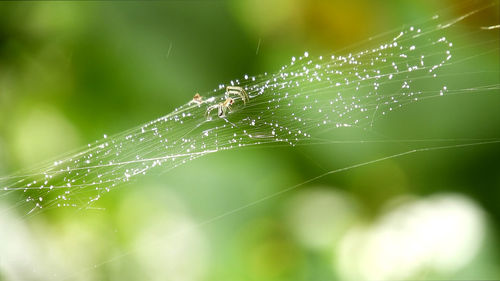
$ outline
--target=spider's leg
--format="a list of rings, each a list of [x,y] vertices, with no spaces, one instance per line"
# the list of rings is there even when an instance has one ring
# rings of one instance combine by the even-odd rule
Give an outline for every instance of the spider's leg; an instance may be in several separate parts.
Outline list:
[[[225,113],[226,113],[223,105],[219,105],[218,108],[218,116],[222,118],[223,117],[225,117]]]
[[[213,111],[216,107],[217,109],[218,105],[213,105],[209,107],[208,106],[206,113],[205,112],[206,118],[209,118],[210,116],[211,111]]]
[[[245,90],[243,88],[242,90],[243,100],[247,102],[249,101],[249,97]]]
[[[236,95],[240,97],[243,101],[245,105],[248,100],[248,96],[244,89],[240,87],[232,87],[228,86],[226,89],[226,98],[228,98],[230,94],[235,95]]]

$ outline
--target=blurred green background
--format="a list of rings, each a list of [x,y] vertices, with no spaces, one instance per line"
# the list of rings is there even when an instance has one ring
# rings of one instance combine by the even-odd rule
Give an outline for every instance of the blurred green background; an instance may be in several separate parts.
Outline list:
[[[331,175],[223,217],[219,216],[328,171],[423,146],[441,145],[428,140],[422,143],[354,143],[289,147],[240,149],[212,154],[160,175],[150,175],[116,189],[100,201],[101,210],[71,211],[58,209],[29,218],[14,210],[0,214],[0,280],[325,280],[500,279],[499,256],[500,185],[499,144],[427,152],[373,164]],[[0,175],[6,175],[90,143],[104,134],[111,135],[165,114],[191,99],[194,93],[209,91],[224,82],[248,74],[276,71],[293,56],[308,51],[315,54],[329,54],[380,33],[399,28],[417,20],[429,19],[440,9],[452,7],[446,12],[460,16],[468,11],[453,7],[456,1],[412,1],[242,0],[238,1],[164,1],[0,2]],[[391,139],[425,139],[500,138],[499,95],[491,92],[434,99],[413,104],[379,121],[375,130]],[[498,49],[477,62],[498,72]],[[339,136],[370,139],[370,132],[346,132],[339,129]],[[494,8],[485,20],[498,21],[498,13]],[[0,206],[10,206],[17,202],[0,197]],[[478,37],[461,37],[465,44],[473,44]],[[498,31],[481,40],[497,39]],[[492,77],[488,83],[499,83],[500,78]]]

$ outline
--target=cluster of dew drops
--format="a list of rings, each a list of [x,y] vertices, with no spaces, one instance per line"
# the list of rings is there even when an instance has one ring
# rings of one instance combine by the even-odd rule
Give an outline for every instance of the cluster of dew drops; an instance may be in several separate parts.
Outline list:
[[[344,55],[311,57],[308,52],[298,58],[292,57],[291,61],[276,73],[253,76],[246,75],[240,80],[231,81],[227,86],[223,84],[195,101],[191,101],[175,109],[172,113],[119,134],[98,140],[79,153],[57,161],[32,175],[13,179],[9,182],[2,184],[5,191],[22,190],[31,210],[55,207],[68,207],[87,208],[116,186],[138,175],[143,175],[155,167],[162,166],[162,171],[169,170],[206,154],[242,146],[281,142],[293,145],[302,140],[310,138],[317,128],[359,127],[364,128],[370,126],[375,118],[429,94],[441,95],[447,90],[445,86],[436,87],[433,82],[415,86],[414,81],[437,78],[436,71],[450,60],[452,44],[434,29],[426,33],[418,28],[410,27],[389,41],[371,49]],[[229,85],[242,87],[249,94],[249,101],[245,104],[237,97],[230,112],[223,119],[215,115],[207,116],[207,108],[225,100],[225,88]]]

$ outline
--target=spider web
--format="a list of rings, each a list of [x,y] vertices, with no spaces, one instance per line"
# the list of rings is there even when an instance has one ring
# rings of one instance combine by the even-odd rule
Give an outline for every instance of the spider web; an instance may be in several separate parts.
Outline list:
[[[253,76],[249,75],[220,85],[216,89],[202,94],[202,103],[190,101],[164,116],[113,136],[105,136],[79,151],[61,156],[56,160],[10,176],[0,178],[0,196],[18,196],[17,203],[13,208],[25,208],[28,213],[57,207],[90,208],[106,193],[123,184],[153,171],[164,172],[202,156],[219,151],[258,145],[287,145],[310,144],[332,141],[321,137],[326,133],[341,128],[370,129],[381,118],[393,111],[422,100],[452,95],[485,92],[499,93],[500,83],[490,77],[498,77],[498,69],[471,69],[467,73],[461,70],[470,63],[499,50],[498,37],[460,45],[455,43],[467,38],[498,31],[498,22],[463,32],[459,23],[469,18],[480,17],[482,12],[497,5],[492,4],[457,18],[446,19],[437,15],[427,21],[409,26],[391,34],[378,36],[346,52],[315,57],[307,52],[300,56],[294,57],[276,72]],[[216,117],[215,109],[207,119],[207,109],[225,101],[225,90],[228,85],[243,87],[251,99],[245,104],[237,96],[231,111],[223,118]],[[459,84],[459,77],[467,77],[467,84]],[[471,56],[472,50],[478,50]]]

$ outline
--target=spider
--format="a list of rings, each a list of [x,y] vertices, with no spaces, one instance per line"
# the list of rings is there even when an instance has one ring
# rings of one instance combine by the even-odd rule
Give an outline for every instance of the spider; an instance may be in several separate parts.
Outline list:
[[[232,95],[236,95],[240,97],[243,101],[245,105],[249,98],[247,94],[243,88],[242,87],[234,86],[228,86],[226,89],[225,96],[226,100],[224,102],[210,106],[207,109],[206,114],[207,118],[210,117],[210,114],[212,110],[217,109],[218,111],[218,116],[221,118],[225,117],[227,113],[231,111],[231,106],[234,102],[234,99],[229,96]]]
[[[225,117],[226,113],[229,111],[231,111],[231,106],[234,102],[234,99],[228,97],[224,102],[213,105],[208,107],[206,113],[207,118],[210,117],[210,114],[212,110],[217,109],[218,111],[218,116],[221,118]]]
[[[190,102],[190,104],[193,103],[197,103],[195,104],[201,105],[204,101],[203,102],[203,98],[200,94],[199,96],[199,93],[196,93],[193,98]]]

